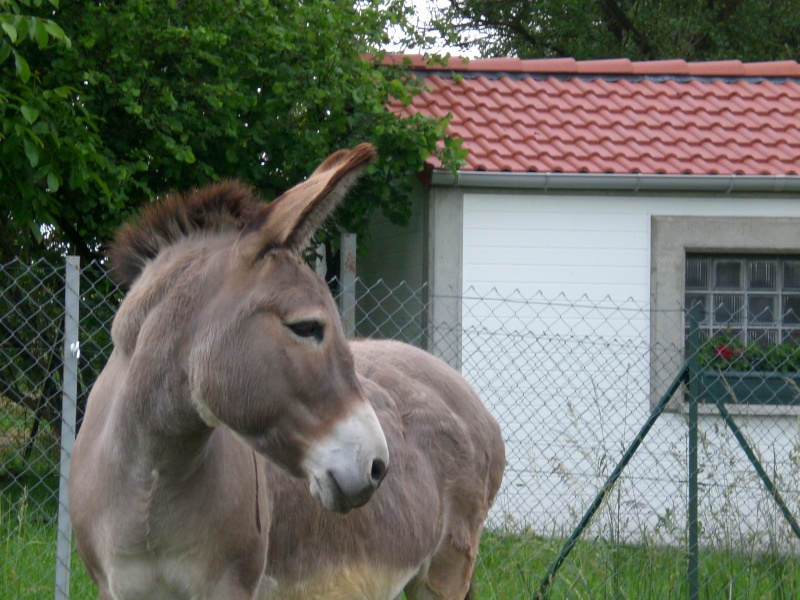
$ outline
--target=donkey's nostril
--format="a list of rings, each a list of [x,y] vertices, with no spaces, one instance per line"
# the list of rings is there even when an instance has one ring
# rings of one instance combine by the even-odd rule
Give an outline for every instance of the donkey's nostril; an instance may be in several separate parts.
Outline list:
[[[373,481],[376,485],[380,483],[384,477],[386,473],[387,469],[386,465],[384,461],[380,459],[375,459],[372,464],[371,470],[370,474]]]

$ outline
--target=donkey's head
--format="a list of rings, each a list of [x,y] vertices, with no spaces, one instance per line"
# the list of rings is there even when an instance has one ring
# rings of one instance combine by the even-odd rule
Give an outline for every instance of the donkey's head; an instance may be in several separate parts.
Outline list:
[[[386,441],[374,411],[361,390],[334,302],[324,282],[300,258],[310,239],[374,157],[372,146],[362,145],[351,151],[339,151],[327,159],[310,177],[269,204],[243,208],[229,199],[222,203],[217,196],[234,195],[241,187],[219,186],[212,192],[200,192],[216,198],[213,210],[233,204],[239,225],[191,225],[200,218],[188,217],[175,230],[197,229],[180,243],[151,252],[154,256],[137,271],[129,296],[140,297],[147,303],[174,304],[167,313],[188,332],[173,346],[183,358],[191,407],[207,427],[225,426],[264,455],[296,476],[309,478],[311,492],[328,509],[344,512],[367,502],[384,477],[389,459]],[[159,313],[154,307],[138,318],[137,337],[145,335],[148,321]],[[115,323],[115,344],[124,343],[126,331]],[[155,293],[146,288],[158,280],[168,291]],[[123,257],[114,261],[121,270],[131,262]],[[160,264],[173,275],[168,277],[157,271]],[[124,250],[132,244],[117,243]]]

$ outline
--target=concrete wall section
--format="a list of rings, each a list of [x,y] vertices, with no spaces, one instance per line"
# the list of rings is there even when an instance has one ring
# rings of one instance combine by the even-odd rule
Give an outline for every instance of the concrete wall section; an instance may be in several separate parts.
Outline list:
[[[459,188],[449,187],[447,188],[434,188],[430,191],[428,205],[427,268],[430,318],[428,326],[429,336],[429,350],[455,368],[460,370],[462,345],[461,335],[462,317],[461,299],[462,289],[463,254],[463,193]]]

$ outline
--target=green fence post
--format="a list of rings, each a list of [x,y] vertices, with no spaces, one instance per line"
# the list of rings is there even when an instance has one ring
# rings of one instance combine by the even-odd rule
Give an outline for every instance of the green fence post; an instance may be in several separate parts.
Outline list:
[[[340,257],[339,298],[339,306],[342,325],[346,338],[351,339],[355,336],[356,324],[356,276],[357,242],[356,235],[352,233],[341,232]]]
[[[725,407],[722,398],[716,398],[715,401],[718,409],[726,424],[745,453],[769,493],[776,502],[783,515],[796,537],[800,540],[800,527],[782,497],[777,487],[768,475],[766,471],[730,414]]]
[[[594,500],[583,516],[581,520],[565,543],[555,560],[549,566],[546,572],[533,596],[533,600],[543,600],[548,597],[550,587],[559,569],[568,556],[583,532],[601,505],[606,495],[614,485],[636,452],[650,430],[663,412],[669,401],[682,384],[688,372],[688,363],[684,362],[683,366],[665,393],[651,412],[648,418],[634,439],[627,448],[620,460],[597,494]]]

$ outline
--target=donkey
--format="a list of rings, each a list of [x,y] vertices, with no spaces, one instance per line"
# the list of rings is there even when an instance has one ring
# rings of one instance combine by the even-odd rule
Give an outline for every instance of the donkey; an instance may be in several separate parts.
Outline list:
[[[229,183],[213,186],[185,198],[174,195],[146,209],[137,221],[120,231],[110,251],[111,264],[127,293],[112,324],[113,352],[92,390],[72,458],[68,498],[77,548],[103,599],[152,598],[251,599],[262,593],[271,510],[266,478],[266,458],[297,477],[307,479],[311,494],[328,510],[344,512],[367,502],[382,481],[390,460],[382,429],[355,373],[352,356],[327,287],[304,263],[298,254],[375,155],[370,145],[332,154],[307,180],[264,207],[242,186]]]
[[[111,326],[114,350],[92,391],[72,459],[69,500],[77,548],[103,600],[137,598],[257,599],[290,598],[396,598],[404,588],[409,598],[465,598],[483,521],[503,475],[504,451],[498,427],[467,384],[444,364],[414,348],[387,342],[346,342],[328,287],[301,261],[302,250],[376,154],[365,144],[331,155],[308,179],[269,204],[261,205],[244,186],[229,181],[184,196],[172,195],[144,210],[138,219],[121,230],[111,248],[111,264],[127,294]]]

